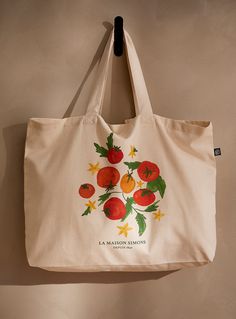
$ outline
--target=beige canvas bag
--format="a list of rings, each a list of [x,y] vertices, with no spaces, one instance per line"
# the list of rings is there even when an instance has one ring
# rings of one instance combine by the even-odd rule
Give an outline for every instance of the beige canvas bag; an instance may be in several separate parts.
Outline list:
[[[29,118],[28,123],[24,159],[24,186],[25,238],[27,257],[30,265],[53,271],[150,271],[169,270],[204,265],[213,261],[216,247],[215,203],[216,181],[216,164],[214,154],[212,121],[177,120],[161,116],[153,113],[142,72],[133,42],[128,32],[124,28],[124,42],[134,98],[136,114],[134,118],[127,119],[121,124],[108,124],[101,115],[105,86],[113,47],[114,35],[113,28],[98,67],[97,85],[91,98],[85,115],[63,118]]]

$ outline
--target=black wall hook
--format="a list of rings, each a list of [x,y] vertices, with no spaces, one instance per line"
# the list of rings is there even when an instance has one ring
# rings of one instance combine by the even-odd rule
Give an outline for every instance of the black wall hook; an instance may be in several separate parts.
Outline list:
[[[117,56],[121,56],[123,53],[123,18],[120,16],[116,16],[114,20],[114,54]]]

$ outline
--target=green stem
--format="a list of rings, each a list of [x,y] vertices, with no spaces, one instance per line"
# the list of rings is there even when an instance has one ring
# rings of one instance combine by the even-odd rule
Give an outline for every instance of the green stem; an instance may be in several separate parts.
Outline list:
[[[122,193],[122,194],[124,193],[120,192],[116,191],[118,192],[110,192],[110,194],[117,193]]]
[[[143,210],[136,208],[137,209],[133,208],[136,210],[140,211],[141,212],[145,212],[145,210]]]
[[[127,200],[124,195],[123,192],[121,192],[123,197],[126,202],[127,202]]]
[[[133,208],[136,212],[137,214],[139,209],[135,208],[134,208],[132,205],[132,210]]]

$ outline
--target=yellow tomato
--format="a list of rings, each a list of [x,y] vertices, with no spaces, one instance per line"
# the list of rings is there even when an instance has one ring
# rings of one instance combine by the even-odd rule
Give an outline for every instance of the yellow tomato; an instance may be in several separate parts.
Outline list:
[[[133,190],[135,186],[135,182],[134,178],[130,175],[129,174],[125,174],[121,179],[120,184],[120,186],[123,192],[125,193],[129,193]]]

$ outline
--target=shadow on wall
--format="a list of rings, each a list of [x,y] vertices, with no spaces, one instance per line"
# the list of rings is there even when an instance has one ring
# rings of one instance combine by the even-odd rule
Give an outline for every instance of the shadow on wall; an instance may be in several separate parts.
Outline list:
[[[24,151],[27,125],[26,123],[7,127],[3,129],[3,136],[5,144],[6,154],[6,166],[4,175],[0,190],[0,285],[27,285],[50,284],[77,283],[119,283],[159,279],[175,271],[153,272],[113,272],[81,273],[51,272],[38,268],[29,266],[26,255],[25,246],[24,211],[24,173],[23,169],[24,161]],[[89,69],[81,85],[66,112],[64,117],[69,116],[72,111],[84,84],[90,73],[97,61],[102,47],[107,40],[107,35],[110,31],[107,23],[103,23],[107,30],[103,40],[97,51]]]

